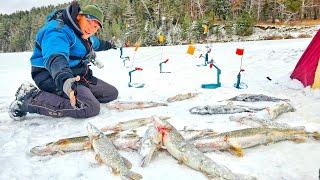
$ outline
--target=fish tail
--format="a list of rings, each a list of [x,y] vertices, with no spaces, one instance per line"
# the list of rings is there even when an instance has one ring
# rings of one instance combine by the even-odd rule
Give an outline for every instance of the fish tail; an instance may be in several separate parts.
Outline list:
[[[320,140],[320,133],[317,131],[316,131],[312,133],[312,137],[316,140]]]
[[[141,167],[145,167],[149,164],[149,160],[147,156],[146,156],[142,158],[140,165]]]
[[[230,147],[229,151],[233,154],[239,157],[243,157],[244,153],[242,148],[238,146],[230,146]]]
[[[130,171],[122,177],[122,179],[135,180],[139,180],[143,178],[142,175],[139,174],[132,171]]]

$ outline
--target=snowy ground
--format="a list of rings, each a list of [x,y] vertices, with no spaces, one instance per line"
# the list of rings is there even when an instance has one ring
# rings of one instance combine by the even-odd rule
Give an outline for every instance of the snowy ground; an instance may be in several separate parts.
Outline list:
[[[153,115],[163,115],[170,116],[169,122],[179,129],[185,127],[195,129],[211,128],[218,132],[233,130],[248,127],[229,121],[228,115],[219,115],[205,116],[191,115],[188,111],[191,107],[202,105],[225,104],[217,101],[230,98],[241,93],[261,93],[291,100],[292,105],[296,108],[295,112],[284,114],[278,118],[277,122],[285,122],[293,126],[304,125],[309,131],[320,130],[319,105],[320,93],[303,87],[298,81],[289,79],[290,75],[301,55],[312,39],[297,39],[289,40],[238,42],[209,44],[213,50],[210,56],[221,69],[222,73],[221,77],[222,87],[214,90],[200,88],[202,83],[216,83],[216,72],[207,66],[196,66],[203,63],[203,59],[196,58],[205,49],[205,45],[197,45],[196,55],[192,56],[186,54],[187,46],[181,46],[141,48],[135,53],[130,49],[125,49],[124,55],[130,55],[132,63],[124,67],[119,56],[119,51],[112,50],[105,52],[98,53],[98,58],[105,63],[105,68],[100,70],[93,67],[96,76],[116,86],[119,90],[119,100],[132,101],[164,101],[169,97],[180,93],[195,92],[202,92],[199,96],[193,99],[170,104],[165,107],[120,112],[108,110],[103,104],[99,115],[90,119],[80,120],[69,118],[56,119],[32,114],[27,116],[27,120],[20,122],[12,121],[8,116],[7,107],[14,98],[14,94],[22,81],[31,81],[29,60],[31,52],[0,54],[0,79],[1,83],[0,92],[0,179],[121,179],[110,174],[106,167],[97,165],[92,151],[86,151],[46,157],[38,157],[30,155],[29,151],[33,146],[40,145],[61,138],[86,134],[86,126],[89,121],[100,128],[112,123]],[[226,152],[213,152],[206,154],[215,161],[226,166],[236,173],[249,174],[255,176],[259,179],[318,179],[320,164],[320,143],[309,139],[306,143],[283,142],[266,146],[260,146],[246,150],[243,158],[236,157]],[[206,179],[204,175],[183,165],[178,164],[167,152],[163,151],[156,156],[150,165],[145,168],[139,167],[139,155],[135,152],[120,152],[133,163],[133,170],[143,175],[144,179],[160,180],[165,179],[172,180],[178,177],[185,180]],[[236,48],[244,48],[243,66],[244,70],[242,81],[248,85],[248,89],[239,90],[233,87],[240,64],[240,57],[235,54]],[[145,87],[140,89],[128,88],[128,71],[135,67],[142,67],[143,71],[134,73],[133,81],[145,83]],[[164,65],[164,71],[170,71],[173,73],[159,74],[159,63],[169,57],[169,62]],[[252,103],[253,106],[263,106],[267,103]],[[268,81],[266,77],[270,77],[272,81]]]

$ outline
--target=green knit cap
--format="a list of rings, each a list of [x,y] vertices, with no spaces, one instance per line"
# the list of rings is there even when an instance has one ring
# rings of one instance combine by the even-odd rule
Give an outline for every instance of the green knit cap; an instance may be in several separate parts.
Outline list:
[[[104,19],[103,16],[103,11],[96,5],[88,5],[83,8],[81,8],[81,12],[80,13],[85,15],[89,15],[99,22],[101,28],[102,28],[103,20]]]

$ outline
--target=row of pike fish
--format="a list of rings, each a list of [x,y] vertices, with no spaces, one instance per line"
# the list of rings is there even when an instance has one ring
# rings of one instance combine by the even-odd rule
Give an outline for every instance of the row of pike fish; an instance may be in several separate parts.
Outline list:
[[[132,164],[119,154],[118,150],[137,150],[141,156],[141,166],[144,167],[150,163],[154,155],[160,148],[165,149],[175,158],[180,162],[190,167],[203,173],[210,179],[255,179],[255,177],[234,173],[225,166],[216,163],[204,154],[204,152],[215,151],[228,151],[238,156],[243,156],[243,149],[265,144],[274,143],[286,140],[298,142],[302,142],[309,138],[320,140],[320,134],[317,132],[307,132],[303,127],[291,128],[277,128],[263,127],[249,128],[227,132],[217,133],[210,129],[200,130],[189,130],[185,129],[179,131],[167,121],[168,117],[151,117],[136,119],[119,123],[105,127],[100,130],[91,124],[87,125],[88,136],[75,137],[62,139],[42,146],[37,146],[31,149],[31,154],[44,156],[48,155],[92,149],[96,152],[96,160],[107,165],[115,175],[120,175],[122,179],[142,179],[140,174],[130,171]],[[134,130],[139,127],[145,126],[149,126],[143,137],[138,136]]]
[[[213,105],[197,106],[190,109],[189,111],[191,114],[206,115],[223,114],[227,114],[246,113],[228,117],[232,121],[236,121],[248,125],[252,127],[262,126],[283,127],[290,127],[284,123],[278,123],[273,120],[283,113],[295,111],[288,99],[282,99],[274,97],[267,96],[262,94],[241,94],[232,98],[224,100],[230,102],[225,105]],[[168,103],[150,102],[146,102],[142,101],[136,102],[130,102],[117,101],[107,104],[107,108],[120,111],[138,109],[142,109],[161,106],[168,106]],[[277,104],[271,107],[265,107],[259,108],[250,106],[242,105],[237,105],[233,103],[233,101],[252,102],[268,101],[271,102],[278,102]],[[196,97],[200,93],[189,93],[185,94],[181,94],[168,98],[166,102],[170,103],[184,100]]]
[[[138,109],[142,109],[161,106],[168,106],[167,102],[170,103],[190,99],[199,95],[199,93],[187,93],[185,94],[181,94],[168,98],[165,103],[155,102],[149,102],[141,101],[135,102],[115,101],[107,104],[107,108],[120,111]],[[232,103],[228,103],[227,105],[215,105],[197,106],[190,109],[190,113],[195,114],[205,115],[220,114],[232,114],[246,112],[254,112],[261,111],[267,108],[259,108],[241,105],[236,105]],[[267,96],[262,94],[241,94],[229,99],[223,101],[232,101],[255,102],[264,101],[275,102],[289,102],[289,99],[282,99],[274,97]]]
[[[236,121],[254,127],[229,132],[217,133],[210,129],[200,130],[189,130],[185,129],[179,131],[166,120],[170,117],[159,117],[155,116],[130,120],[105,127],[100,130],[91,124],[87,126],[88,136],[66,138],[40,146],[36,146],[30,150],[32,154],[41,156],[92,149],[95,151],[97,161],[105,164],[111,169],[114,174],[120,175],[122,179],[142,179],[141,175],[130,170],[132,166],[130,161],[120,155],[118,150],[137,150],[141,156],[141,166],[144,167],[150,163],[155,153],[160,149],[165,149],[175,158],[180,162],[190,167],[203,173],[210,179],[255,179],[255,177],[234,173],[226,167],[213,161],[204,154],[204,152],[217,151],[228,151],[238,156],[243,156],[243,149],[253,147],[264,144],[275,143],[280,141],[289,140],[297,142],[302,142],[309,138],[320,140],[320,134],[317,132],[308,132],[302,127],[298,127],[292,128],[286,125],[272,121],[281,114],[285,112],[294,111],[294,108],[289,104],[287,100],[275,98],[263,95],[251,95],[245,94],[229,99],[231,101],[243,101],[247,102],[266,101],[282,101],[271,108],[257,108],[230,104],[226,105],[197,107],[190,109],[190,113],[201,114],[230,114],[242,112],[254,112],[261,111],[260,114],[256,113],[245,115],[231,116],[230,120]],[[121,110],[134,109],[138,109],[158,106],[159,104],[141,102],[133,104],[117,103],[109,105],[109,108]],[[172,102],[192,98],[198,94],[189,93],[184,95],[179,95],[168,99],[167,102]],[[136,132],[136,128],[149,125],[143,137],[140,137]]]

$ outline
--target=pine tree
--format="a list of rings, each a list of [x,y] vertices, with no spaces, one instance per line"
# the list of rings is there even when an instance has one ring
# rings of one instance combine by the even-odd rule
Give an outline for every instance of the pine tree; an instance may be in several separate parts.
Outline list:
[[[5,29],[4,25],[1,21],[0,24],[0,44],[1,44],[0,48],[0,52],[3,52],[4,50],[4,43]]]
[[[230,15],[231,17],[231,4],[230,0],[215,0],[215,2],[214,9],[216,10],[216,14],[219,19],[224,20],[226,20]]]

